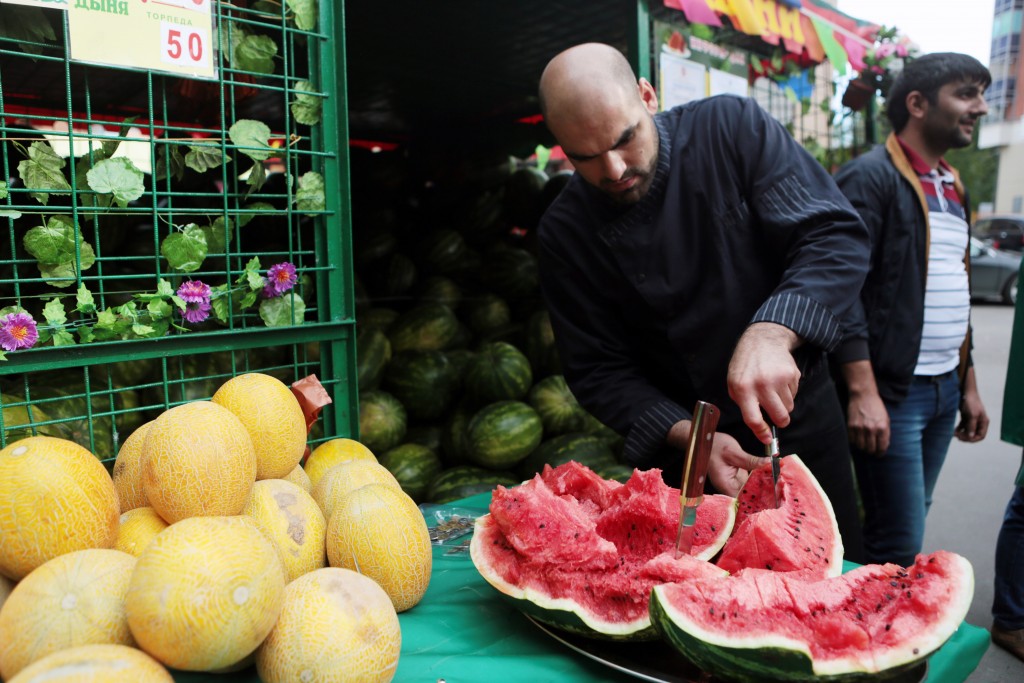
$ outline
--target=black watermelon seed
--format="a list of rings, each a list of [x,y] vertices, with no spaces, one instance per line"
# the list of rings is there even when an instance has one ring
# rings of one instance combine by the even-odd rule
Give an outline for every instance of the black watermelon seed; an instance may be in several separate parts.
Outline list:
[[[919,648],[914,648],[913,650],[913,654],[916,655],[920,654],[919,653]]]
[[[886,624],[885,627],[885,631],[889,631],[891,628],[891,624]]]
[[[916,579],[922,579],[924,578],[924,574],[920,572],[918,572],[915,576]]]
[[[545,528],[545,524],[540,522],[539,527],[541,529]]]

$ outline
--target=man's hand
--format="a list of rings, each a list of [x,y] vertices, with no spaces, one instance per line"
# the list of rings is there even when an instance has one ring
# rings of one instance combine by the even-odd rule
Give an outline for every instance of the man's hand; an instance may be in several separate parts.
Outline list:
[[[985,438],[989,424],[989,419],[976,386],[974,367],[970,366],[965,377],[964,390],[960,405],[961,421],[954,433],[959,440],[970,443],[979,442]]]
[[[802,341],[791,329],[774,323],[755,323],[747,328],[737,344],[728,369],[727,383],[730,396],[740,409],[745,423],[762,443],[768,443],[771,439],[771,428],[762,415],[762,408],[776,426],[785,427],[789,424],[800,377],[792,352]]]
[[[860,360],[842,364],[841,369],[849,394],[847,416],[849,441],[857,448],[866,453],[880,456],[885,454],[889,446],[891,433],[889,416],[884,403],[879,394],[870,360]]]
[[[718,492],[735,497],[747,480],[749,471],[769,462],[769,458],[756,456],[743,451],[736,439],[724,432],[716,432],[714,438],[708,466],[708,478]],[[691,423],[688,419],[677,423],[669,432],[668,444],[685,453],[687,448]]]

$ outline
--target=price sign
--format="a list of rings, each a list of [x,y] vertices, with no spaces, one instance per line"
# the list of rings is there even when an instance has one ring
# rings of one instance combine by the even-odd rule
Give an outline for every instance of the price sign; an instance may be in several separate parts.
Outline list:
[[[216,79],[215,48],[213,42],[212,0],[69,0],[68,11],[69,40],[72,60],[116,66],[124,66],[170,72],[197,78]]]

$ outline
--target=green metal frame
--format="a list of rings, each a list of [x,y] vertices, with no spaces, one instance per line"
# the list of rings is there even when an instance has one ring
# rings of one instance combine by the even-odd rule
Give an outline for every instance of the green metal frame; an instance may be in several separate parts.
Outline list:
[[[75,324],[75,291],[83,284],[94,294],[98,309],[112,310],[132,295],[155,291],[160,278],[176,286],[189,278],[213,285],[236,282],[250,259],[259,256],[262,274],[274,262],[294,263],[301,278],[295,289],[307,305],[302,325],[267,327],[255,309],[229,307],[224,322],[204,323],[185,333],[171,327],[166,335],[29,348],[10,352],[0,364],[0,446],[27,433],[70,434],[103,459],[112,459],[129,426],[184,401],[208,397],[220,382],[238,372],[261,370],[290,382],[315,373],[334,400],[323,412],[313,440],[336,436],[359,437],[349,185],[343,3],[320,0],[316,29],[298,29],[284,2],[279,16],[216,1],[213,11],[225,45],[248,34],[269,37],[278,47],[272,75],[242,68],[220,50],[216,81],[195,81],[153,71],[75,64],[68,55],[68,26],[59,10],[29,8],[53,27],[57,40],[29,40],[0,32],[0,167],[9,192],[0,202],[0,309],[24,308],[43,326],[42,305],[58,296]],[[220,165],[203,173],[186,168],[184,178],[145,176],[145,194],[124,207],[95,208],[99,195],[75,176],[76,158],[68,158],[63,172],[72,189],[68,195],[52,192],[45,206],[30,195],[46,187],[26,187],[17,165],[25,158],[19,149],[44,138],[36,127],[64,126],[66,133],[51,133],[70,145],[88,144],[85,165],[101,159],[103,142],[137,140],[94,130],[95,125],[114,127],[134,116],[133,124],[148,136],[150,169],[160,157],[205,141],[219,150]],[[27,231],[56,215],[68,215],[82,233],[74,238],[73,281],[65,288],[54,288],[22,244]],[[240,176],[253,162],[229,139],[228,130],[237,119],[260,119],[260,111],[269,111],[272,138],[284,141],[272,161],[286,174],[253,191]],[[208,224],[210,235],[223,241],[195,271],[175,271],[159,251],[163,239],[187,223]],[[320,124],[298,125],[290,109],[299,79],[311,82],[324,106]],[[324,183],[324,210],[297,210],[295,180],[308,171],[321,173]],[[86,242],[96,254],[93,267],[81,269]],[[113,422],[110,433],[95,428],[96,418]],[[274,209],[246,207],[255,201],[271,203]],[[123,87],[122,107],[109,92]],[[144,374],[126,372],[128,367],[145,367]],[[175,311],[174,323],[188,327]],[[27,83],[26,71],[40,75]]]

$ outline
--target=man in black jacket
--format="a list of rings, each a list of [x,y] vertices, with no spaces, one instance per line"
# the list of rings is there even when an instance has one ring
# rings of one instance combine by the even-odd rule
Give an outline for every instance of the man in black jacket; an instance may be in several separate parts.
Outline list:
[[[836,355],[846,387],[849,435],[865,514],[865,547],[869,561],[910,565],[922,547],[925,515],[960,412],[962,419],[954,434],[965,442],[983,440],[989,421],[978,393],[970,357],[969,205],[958,173],[941,158],[950,148],[969,146],[977,119],[987,111],[983,92],[992,80],[988,70],[971,56],[940,52],[918,58],[906,67],[890,89],[887,113],[895,131],[884,144],[843,166],[836,175],[837,183],[863,217],[871,236],[872,264],[846,336]]]
[[[771,436],[766,417],[779,427],[783,451],[800,453],[833,503],[848,558],[860,559],[860,530],[842,412],[823,355],[841,340],[841,322],[862,284],[868,256],[865,227],[826,171],[750,98],[716,96],[659,114],[654,88],[644,78],[637,81],[626,59],[610,46],[584,43],[555,56],[544,71],[539,89],[546,123],[576,168],[576,174],[543,216],[538,233],[541,282],[567,382],[582,406],[625,436],[625,459],[641,468],[660,467],[667,482],[679,487],[683,452],[690,433],[691,408],[699,398],[722,408],[708,475],[716,490],[735,495]]]

